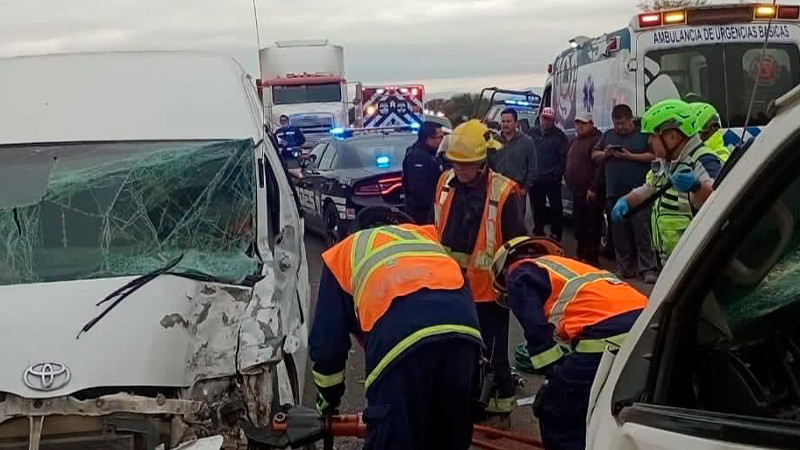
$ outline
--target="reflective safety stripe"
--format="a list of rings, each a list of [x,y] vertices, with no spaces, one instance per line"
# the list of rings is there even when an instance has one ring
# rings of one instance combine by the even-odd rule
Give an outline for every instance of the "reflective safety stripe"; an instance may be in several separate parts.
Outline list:
[[[498,398],[494,397],[490,398],[486,411],[490,413],[503,414],[509,414],[513,412],[516,405],[515,397],[512,397],[506,398]]]
[[[403,242],[396,242],[385,245],[365,258],[358,264],[353,272],[352,284],[356,289],[354,297],[356,300],[356,310],[360,303],[361,294],[366,285],[365,280],[378,268],[394,259],[410,256],[428,256],[448,258],[448,256],[439,245],[433,243],[419,240],[421,241]]]
[[[400,342],[385,355],[381,359],[374,369],[370,373],[365,382],[365,388],[369,388],[389,365],[393,361],[406,350],[421,340],[432,336],[451,333],[465,334],[476,338],[481,339],[481,335],[479,330],[468,326],[460,325],[437,325],[421,329],[408,336]]]
[[[629,333],[624,333],[622,334],[602,339],[590,339],[580,340],[574,350],[579,353],[600,353],[604,352],[607,346],[621,347]]]
[[[351,258],[351,264],[355,264],[358,262],[363,260],[369,248],[371,248],[377,235],[376,229],[364,231],[357,235],[356,241],[353,247],[353,254]]]
[[[469,262],[471,255],[466,253],[456,252],[452,252],[448,251],[448,254],[458,263],[461,268],[465,269],[469,267]]]
[[[420,239],[420,237],[414,233],[400,228],[389,227],[385,227],[378,230],[378,233],[385,233],[397,238],[405,240],[409,240]]]
[[[542,258],[535,260],[537,264],[544,266],[554,272],[558,275],[566,280],[569,280],[578,277],[578,274],[574,272],[568,268],[560,264],[553,261]]]
[[[345,376],[345,372],[343,371],[330,375],[326,375],[319,373],[315,371],[312,371],[314,382],[315,385],[320,388],[327,388],[335,386],[343,383]]]
[[[587,284],[599,281],[606,281],[613,284],[623,284],[618,278],[609,272],[598,272],[596,273],[590,273],[577,277],[568,280],[553,307],[550,314],[549,321],[557,326],[560,323],[569,304],[577,295],[580,290]]]
[[[563,357],[565,353],[561,346],[559,344],[555,344],[554,346],[547,350],[531,357],[532,366],[536,369],[540,369],[544,367],[548,366],[554,363]]]
[[[315,409],[316,409],[318,413],[322,414],[326,411],[325,410],[329,408],[330,404],[328,402],[322,395],[318,395],[315,404]]]

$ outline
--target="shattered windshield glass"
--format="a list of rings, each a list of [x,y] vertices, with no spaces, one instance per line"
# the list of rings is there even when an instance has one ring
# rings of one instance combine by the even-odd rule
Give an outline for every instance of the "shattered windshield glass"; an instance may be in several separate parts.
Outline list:
[[[238,283],[257,272],[258,262],[252,251],[255,235],[256,196],[253,141],[79,143],[46,145],[17,145],[0,147],[0,285],[76,280],[139,275],[155,270],[183,253],[184,258],[172,272],[213,277],[221,282]]]

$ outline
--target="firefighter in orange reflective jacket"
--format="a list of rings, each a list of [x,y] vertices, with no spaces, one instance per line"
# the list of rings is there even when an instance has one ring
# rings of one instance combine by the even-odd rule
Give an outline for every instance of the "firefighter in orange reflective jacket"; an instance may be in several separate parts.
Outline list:
[[[559,244],[546,238],[515,238],[502,246],[494,258],[491,273],[495,289],[502,294],[501,301],[510,307],[522,326],[533,367],[547,373],[547,381],[537,395],[534,411],[539,420],[541,434],[546,450],[581,450],[585,448],[586,419],[591,386],[603,352],[608,345],[619,347],[637,318],[646,305],[647,299],[632,287],[616,278],[613,274],[565,257]]]
[[[355,335],[365,349],[367,407],[363,414],[369,432],[364,449],[442,449],[465,450],[470,447],[472,431],[472,400],[477,398],[478,368],[481,344],[478,321],[474,305],[458,264],[452,260],[437,241],[435,227],[398,224],[412,219],[394,210],[378,207],[364,209],[355,220],[356,232],[323,254],[323,266],[315,317],[310,336],[310,356],[313,363],[313,378],[318,390],[317,409],[324,413],[334,413],[344,392],[345,367],[350,347],[350,334]]]
[[[509,311],[496,304],[497,295],[492,288],[489,272],[493,256],[501,244],[512,238],[526,234],[524,222],[524,193],[515,182],[487,168],[487,152],[489,148],[497,149],[501,147],[500,143],[492,139],[488,127],[476,120],[470,120],[458,126],[449,137],[444,154],[454,167],[440,177],[434,201],[435,222],[442,244],[459,264],[467,276],[476,305],[482,334],[494,375],[495,389],[486,411],[498,420],[490,419],[499,426],[509,426],[508,415],[513,411],[515,390],[508,358]]]

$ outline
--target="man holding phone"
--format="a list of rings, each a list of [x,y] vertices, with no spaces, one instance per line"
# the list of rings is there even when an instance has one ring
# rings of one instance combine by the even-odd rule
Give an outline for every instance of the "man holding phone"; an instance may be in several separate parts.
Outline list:
[[[643,134],[633,120],[632,109],[627,105],[621,104],[615,106],[612,112],[614,128],[605,132],[593,151],[592,158],[604,167],[598,177],[604,177],[606,210],[609,218],[608,222],[613,239],[619,276],[630,279],[639,276],[647,283],[652,284],[657,280],[658,272],[657,256],[652,247],[649,214],[638,214],[627,221],[617,222],[610,221],[610,212],[618,200],[635,188],[642,185],[655,157],[648,143],[647,136]]]

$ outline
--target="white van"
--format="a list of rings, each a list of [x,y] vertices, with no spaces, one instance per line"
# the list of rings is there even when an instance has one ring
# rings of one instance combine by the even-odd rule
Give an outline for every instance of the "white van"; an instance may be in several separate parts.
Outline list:
[[[768,120],[766,109],[769,102],[781,96],[800,83],[800,6],[745,3],[711,5],[642,13],[635,16],[627,26],[594,38],[579,36],[571,40],[571,47],[563,51],[549,67],[543,98],[544,105],[553,107],[556,112],[556,123],[570,135],[574,135],[574,119],[578,112],[591,112],[599,129],[606,130],[612,128],[611,111],[616,104],[630,105],[636,117],[640,117],[649,106],[668,98],[711,102],[720,113],[725,133],[725,144],[737,144],[744,132],[745,139],[757,136]],[[743,129],[756,79],[758,83],[753,108],[747,130]],[[762,61],[761,57],[766,35],[770,42]]]
[[[309,288],[300,219],[292,191],[272,144],[263,137],[263,111],[253,81],[233,59],[210,54],[145,52],[36,56],[0,60],[0,235],[0,448],[117,449],[191,448],[199,449],[244,448],[243,429],[249,423],[265,425],[275,405],[299,402],[305,369]]]
[[[593,385],[588,418],[587,450],[661,449],[665,450],[800,449],[800,123],[800,86],[776,102],[776,115],[747,151],[735,150],[712,196],[695,217],[663,271],[645,309],[618,353],[607,349]]]

